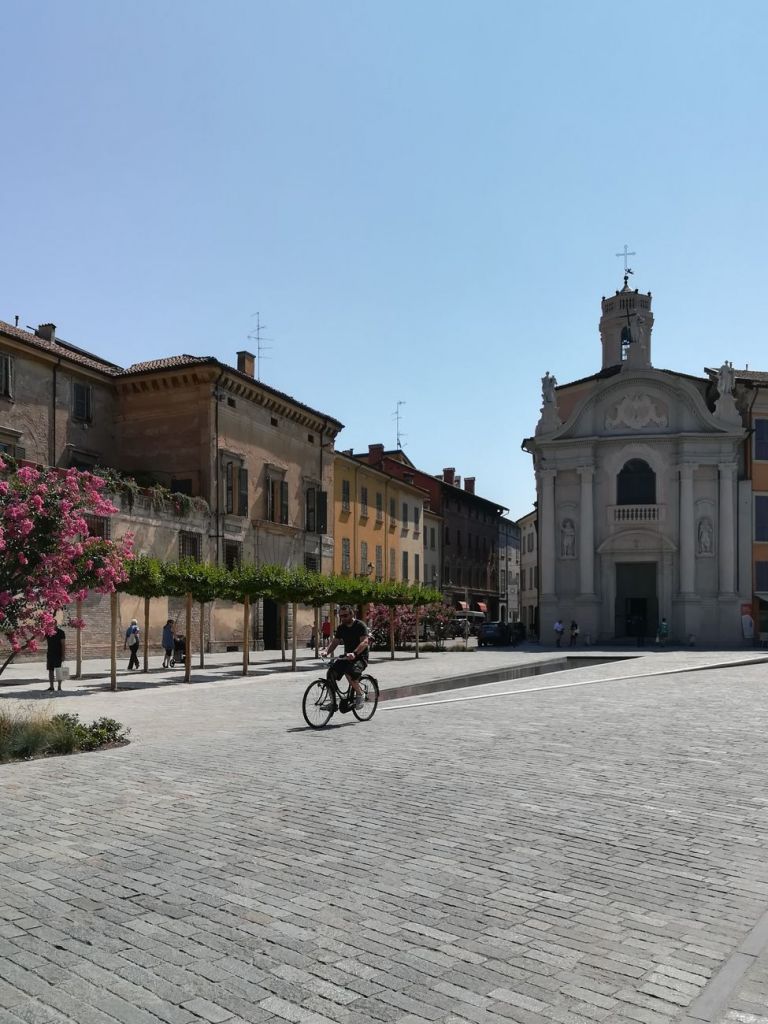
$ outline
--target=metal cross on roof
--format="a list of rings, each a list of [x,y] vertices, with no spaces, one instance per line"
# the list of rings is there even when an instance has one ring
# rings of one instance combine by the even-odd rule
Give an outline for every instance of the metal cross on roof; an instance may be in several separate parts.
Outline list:
[[[628,250],[628,246],[625,244],[623,252],[617,253],[615,257],[623,257],[624,261],[624,268],[625,282],[626,284],[626,279],[629,274],[633,273],[631,269],[628,267],[627,260],[628,256],[632,255],[632,256],[636,255],[636,252]]]

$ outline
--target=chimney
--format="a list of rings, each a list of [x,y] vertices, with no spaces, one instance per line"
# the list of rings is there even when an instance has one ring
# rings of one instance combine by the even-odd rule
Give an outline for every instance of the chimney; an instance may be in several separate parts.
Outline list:
[[[239,351],[237,354],[237,367],[238,371],[251,377],[255,377],[255,358],[253,354],[247,351]]]
[[[460,488],[461,486],[461,476],[457,474],[454,479],[454,484],[455,486]]]
[[[55,342],[56,325],[51,323],[40,324],[35,331],[35,335],[42,339],[46,340],[50,342]]]
[[[476,477],[465,477],[464,484],[464,488],[467,493],[475,495],[475,485]]]
[[[384,444],[369,444],[368,448],[369,450],[369,457],[373,462],[378,462],[382,460],[384,455]]]
[[[454,484],[455,468],[443,468],[443,480],[445,483]]]

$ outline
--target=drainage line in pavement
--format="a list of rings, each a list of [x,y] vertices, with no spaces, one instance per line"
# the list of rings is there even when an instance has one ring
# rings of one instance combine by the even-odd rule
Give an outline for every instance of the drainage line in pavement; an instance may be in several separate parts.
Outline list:
[[[764,664],[768,663],[768,657],[735,662],[727,662],[703,666],[688,666],[680,668],[666,669],[618,677],[567,682],[489,694],[479,694],[406,704],[392,705],[388,702],[382,706],[381,711],[394,711],[474,700],[487,699],[564,688],[568,688],[601,683],[617,682],[698,671],[704,672],[719,669]]]

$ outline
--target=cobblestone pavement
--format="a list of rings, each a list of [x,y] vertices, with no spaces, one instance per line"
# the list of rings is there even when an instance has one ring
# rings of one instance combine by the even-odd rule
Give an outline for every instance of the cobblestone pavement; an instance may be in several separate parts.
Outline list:
[[[556,1021],[565,1024],[765,1023],[768,1019],[768,767],[768,666],[745,656],[740,666],[704,671],[708,656],[669,653],[647,658],[648,671],[695,670],[638,677],[642,663],[610,665],[384,704],[368,725],[342,717],[321,733],[303,729],[298,699],[307,678],[231,681],[109,694],[87,691],[51,702],[56,709],[114,715],[133,727],[132,745],[117,750],[0,767],[0,1022],[107,1024],[214,1022],[521,1024]]]

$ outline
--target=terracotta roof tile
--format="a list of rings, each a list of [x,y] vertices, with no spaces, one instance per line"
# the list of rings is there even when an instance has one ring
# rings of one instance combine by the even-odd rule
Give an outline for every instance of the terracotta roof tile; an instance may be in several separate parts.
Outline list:
[[[248,382],[293,405],[303,409],[322,419],[326,419],[330,425],[342,430],[343,424],[333,417],[301,402],[292,396],[278,390],[220,361],[212,356],[197,356],[184,354],[136,363],[126,368],[121,367],[59,339],[52,342],[38,336],[33,332],[21,329],[0,320],[0,339],[4,335],[18,340],[32,347],[77,364],[100,372],[113,379],[168,369],[209,364]]]
[[[159,370],[203,363],[216,362],[215,357],[209,356],[195,356],[183,354],[185,355],[172,356],[160,359],[145,361],[132,364],[121,373],[128,374]]]
[[[122,368],[95,355],[59,339],[52,342],[38,336],[32,332],[16,327],[0,320],[0,336],[5,335],[25,343],[38,350],[47,352],[55,356],[65,358],[75,363],[98,371],[110,376],[116,376],[122,373]]]

